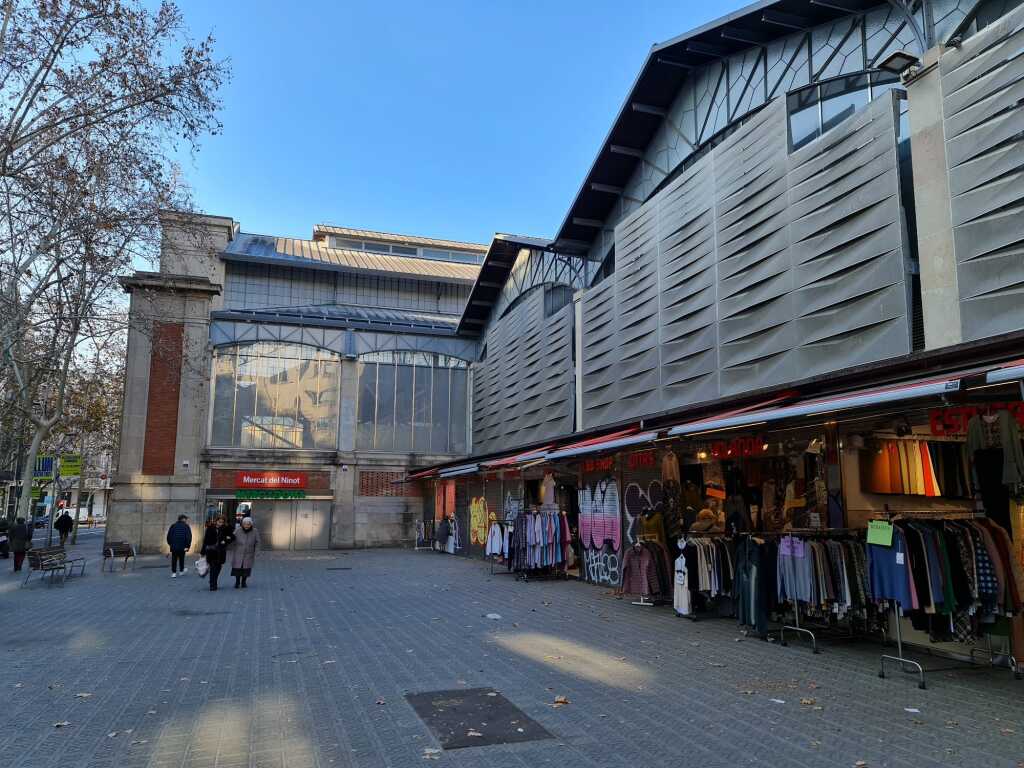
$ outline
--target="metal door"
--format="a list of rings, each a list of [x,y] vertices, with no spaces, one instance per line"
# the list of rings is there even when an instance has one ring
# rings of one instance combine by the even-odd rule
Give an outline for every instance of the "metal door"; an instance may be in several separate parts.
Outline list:
[[[277,550],[289,550],[292,546],[292,538],[293,516],[292,503],[287,501],[256,501],[254,505],[255,522],[259,528],[263,542],[263,548]]]
[[[330,508],[330,501],[306,501],[295,501],[293,549],[298,550],[326,549],[329,545]]]

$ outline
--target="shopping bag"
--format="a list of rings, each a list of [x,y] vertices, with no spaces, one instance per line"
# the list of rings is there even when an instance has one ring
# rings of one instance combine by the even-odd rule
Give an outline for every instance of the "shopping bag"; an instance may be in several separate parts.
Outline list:
[[[205,557],[204,556],[200,556],[195,563],[196,573],[201,577],[205,577],[209,570],[209,566]]]

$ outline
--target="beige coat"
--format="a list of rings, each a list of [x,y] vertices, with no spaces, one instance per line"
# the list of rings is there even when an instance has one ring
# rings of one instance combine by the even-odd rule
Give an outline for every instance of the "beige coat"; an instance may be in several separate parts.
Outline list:
[[[234,541],[228,546],[231,557],[231,565],[232,569],[240,568],[249,569],[253,567],[256,552],[260,544],[260,539],[258,531],[255,526],[247,532],[239,524],[234,531]]]

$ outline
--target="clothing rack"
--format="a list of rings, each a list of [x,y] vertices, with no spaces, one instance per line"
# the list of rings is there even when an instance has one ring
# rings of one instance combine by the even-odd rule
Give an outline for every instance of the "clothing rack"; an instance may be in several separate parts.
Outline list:
[[[899,601],[891,601],[896,630],[897,652],[896,656],[885,654],[881,654],[881,664],[879,674],[879,678],[885,678],[885,663],[887,660],[899,663],[902,670],[907,674],[907,666],[916,667],[919,678],[919,682],[918,687],[923,690],[926,689],[923,666],[917,662],[903,657],[903,651],[902,636],[899,611],[900,605]]]

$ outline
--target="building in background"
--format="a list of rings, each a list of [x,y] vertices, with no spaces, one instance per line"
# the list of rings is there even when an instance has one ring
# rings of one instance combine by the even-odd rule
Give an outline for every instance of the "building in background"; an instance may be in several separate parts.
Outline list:
[[[185,513],[197,524],[216,511],[232,518],[240,504],[255,517],[268,546],[279,550],[391,544],[409,540],[422,506],[417,487],[403,482],[408,467],[466,454],[469,448],[469,364],[476,359],[478,345],[455,332],[486,246],[328,226],[316,226],[311,241],[247,234],[230,218],[166,213],[159,273],[139,272],[124,284],[132,299],[123,430],[107,539],[135,541],[145,551],[159,551],[167,524]]]

